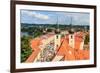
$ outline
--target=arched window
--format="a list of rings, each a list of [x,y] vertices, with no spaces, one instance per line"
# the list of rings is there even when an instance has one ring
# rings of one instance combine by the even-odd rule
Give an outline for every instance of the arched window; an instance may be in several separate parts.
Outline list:
[[[71,38],[72,40],[72,36],[71,34]]]
[[[58,40],[58,35],[56,37]]]

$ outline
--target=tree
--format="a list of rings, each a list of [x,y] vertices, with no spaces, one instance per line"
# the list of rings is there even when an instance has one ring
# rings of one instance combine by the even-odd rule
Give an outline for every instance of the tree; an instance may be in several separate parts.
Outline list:
[[[88,33],[85,37],[84,43],[87,44],[89,43],[89,38],[90,40],[89,35]]]
[[[34,37],[34,38],[39,36],[43,34],[44,33],[39,30],[38,30],[36,31],[35,31],[33,35]]]
[[[29,36],[25,36],[21,37],[21,62],[27,61],[26,60],[32,52],[32,50],[29,43],[30,43],[30,39],[33,39]]]

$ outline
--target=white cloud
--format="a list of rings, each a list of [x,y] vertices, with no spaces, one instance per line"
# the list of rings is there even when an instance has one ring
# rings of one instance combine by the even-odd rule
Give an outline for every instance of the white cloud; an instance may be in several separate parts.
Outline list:
[[[66,12],[66,16],[70,18],[72,17],[72,21],[75,25],[79,24],[80,25],[89,25],[89,14],[83,13],[71,13],[67,14]]]
[[[23,13],[25,13],[29,15],[30,16],[31,16],[41,19],[45,20],[49,19],[49,16],[44,14],[39,13],[32,11],[23,11]]]

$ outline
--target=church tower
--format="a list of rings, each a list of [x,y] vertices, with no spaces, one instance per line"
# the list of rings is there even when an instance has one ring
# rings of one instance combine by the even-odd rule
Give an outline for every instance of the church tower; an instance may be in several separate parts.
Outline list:
[[[75,44],[75,39],[74,32],[70,31],[69,34],[69,44],[73,49]]]
[[[87,28],[85,26],[84,29],[83,37],[82,41],[80,45],[80,50],[81,50],[85,49],[82,47],[84,47],[85,35],[86,37],[85,33],[87,30]]]
[[[54,44],[55,42],[54,46],[54,50],[55,50],[60,46],[61,42],[61,36],[59,26],[58,22],[58,18],[57,16],[57,21],[56,26],[57,24],[57,29],[55,31]]]
[[[61,40],[61,36],[59,31],[58,33],[59,29],[57,29],[56,34],[54,40],[55,43],[54,48],[55,50],[59,47],[61,43],[60,44]]]
[[[75,42],[74,29],[72,29],[72,18],[71,16],[71,20],[69,33],[69,46],[73,48],[74,48]]]

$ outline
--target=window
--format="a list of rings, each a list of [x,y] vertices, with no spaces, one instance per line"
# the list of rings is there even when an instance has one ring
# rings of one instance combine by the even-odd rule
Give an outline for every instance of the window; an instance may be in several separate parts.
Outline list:
[[[58,40],[58,35],[56,37]]]

